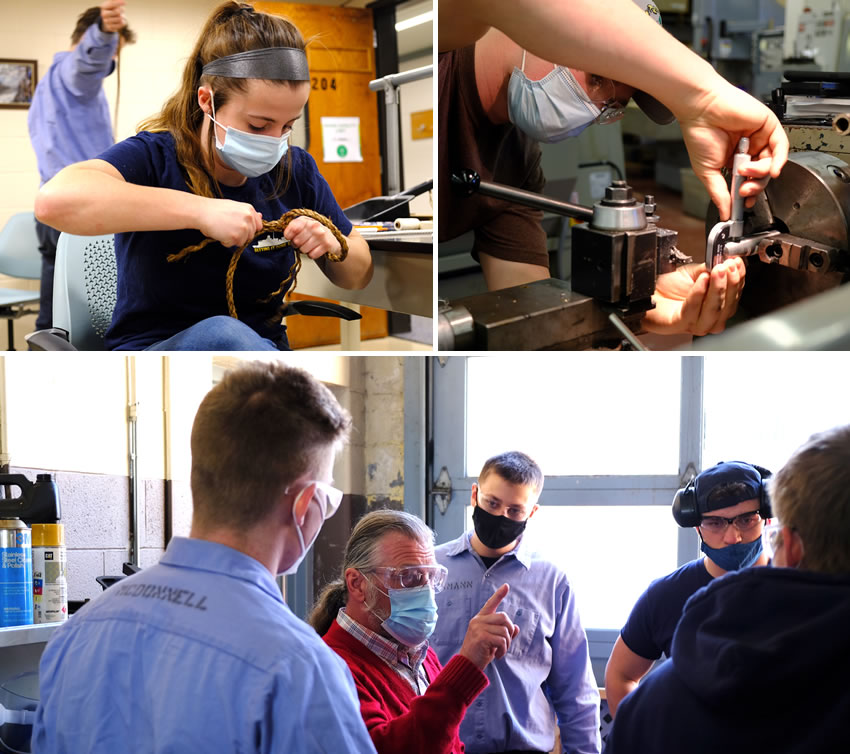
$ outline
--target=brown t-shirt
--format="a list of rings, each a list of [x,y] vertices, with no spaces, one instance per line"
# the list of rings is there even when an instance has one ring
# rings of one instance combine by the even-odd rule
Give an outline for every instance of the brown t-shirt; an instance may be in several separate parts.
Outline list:
[[[540,193],[546,183],[540,166],[541,154],[538,144],[511,124],[492,124],[483,109],[476,86],[474,60],[474,45],[440,54],[438,80],[439,158],[438,239],[444,242],[473,229],[475,234],[473,257],[480,251],[501,259],[548,266],[545,234],[541,225],[543,213],[517,204],[478,195],[463,197],[451,187],[451,172],[467,168],[477,171],[483,181],[500,183]]]

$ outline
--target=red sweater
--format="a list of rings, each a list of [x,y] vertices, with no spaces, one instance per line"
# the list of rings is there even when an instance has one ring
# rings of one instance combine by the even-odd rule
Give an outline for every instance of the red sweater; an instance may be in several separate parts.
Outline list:
[[[334,621],[324,637],[325,642],[345,660],[353,676],[360,697],[361,713],[379,754],[459,754],[465,750],[458,736],[458,729],[467,708],[488,684],[487,676],[465,657],[456,654],[443,669],[435,652],[429,646],[423,665],[430,684],[423,695],[417,696],[411,685],[390,666]]]

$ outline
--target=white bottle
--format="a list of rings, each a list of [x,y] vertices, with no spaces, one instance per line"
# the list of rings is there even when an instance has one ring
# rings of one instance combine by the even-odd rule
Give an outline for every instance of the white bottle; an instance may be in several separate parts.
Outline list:
[[[34,623],[60,622],[67,620],[68,614],[66,569],[67,558],[64,535],[64,526],[60,524],[32,524],[33,593]]]

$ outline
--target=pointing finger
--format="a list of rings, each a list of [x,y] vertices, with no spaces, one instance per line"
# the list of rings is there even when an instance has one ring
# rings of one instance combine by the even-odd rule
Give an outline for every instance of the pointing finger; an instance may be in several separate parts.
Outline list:
[[[498,606],[504,598],[509,593],[509,585],[505,583],[497,589],[495,593],[490,597],[478,613],[478,615],[489,615],[495,613]]]

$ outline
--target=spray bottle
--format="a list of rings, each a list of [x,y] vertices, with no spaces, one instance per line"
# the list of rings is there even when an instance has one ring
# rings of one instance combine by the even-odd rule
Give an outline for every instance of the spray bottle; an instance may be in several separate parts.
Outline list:
[[[0,627],[27,625],[33,623],[32,558],[31,531],[19,517],[0,519]]]
[[[66,567],[67,559],[63,524],[32,524],[33,598],[34,624],[66,621],[68,614]]]
[[[21,497],[0,497],[0,627],[34,623],[33,602],[34,593],[32,532],[28,525],[47,524],[56,525],[60,517],[58,489],[50,474],[38,474],[34,484],[21,474],[0,474],[0,487],[18,487],[21,491]],[[51,545],[56,543],[55,550],[62,549],[64,554],[64,535],[54,530],[47,540],[39,539]],[[57,585],[64,583],[64,568]],[[67,616],[66,595],[64,615]],[[52,620],[64,620],[57,616]]]

